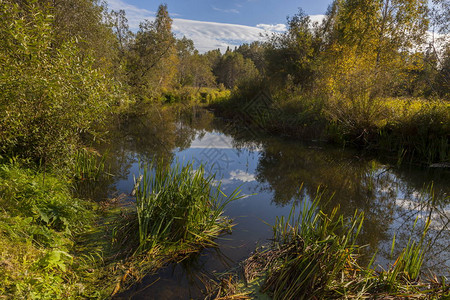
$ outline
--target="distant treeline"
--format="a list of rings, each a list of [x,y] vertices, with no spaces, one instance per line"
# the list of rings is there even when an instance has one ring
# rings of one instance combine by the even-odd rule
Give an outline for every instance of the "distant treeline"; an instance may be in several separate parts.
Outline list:
[[[206,103],[221,100],[230,95],[241,105],[264,89],[278,106],[292,108],[300,114],[313,111],[315,115],[308,114],[308,119],[320,120],[323,115],[344,126],[353,137],[370,131],[380,119],[380,113],[385,120],[389,115],[388,108],[379,108],[377,102],[381,99],[400,97],[448,100],[450,91],[449,3],[444,0],[435,0],[431,9],[425,1],[353,0],[335,1],[330,5],[322,23],[315,23],[302,11],[288,18],[287,31],[269,35],[262,41],[240,46],[222,53],[218,49],[201,54],[195,49],[193,41],[186,38],[177,38],[172,31],[172,22],[166,5],[160,5],[154,20],[144,20],[136,32],[130,31],[124,10],[110,11],[102,2],[95,0],[63,0],[59,1],[3,0],[0,4],[0,153],[24,156],[44,164],[64,161],[87,138],[95,138],[100,131],[101,125],[111,113],[130,111],[147,103],[201,100]]]

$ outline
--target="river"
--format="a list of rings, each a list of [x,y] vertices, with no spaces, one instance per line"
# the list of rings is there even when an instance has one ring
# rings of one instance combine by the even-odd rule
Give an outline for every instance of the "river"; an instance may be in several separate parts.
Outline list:
[[[230,121],[215,118],[213,114],[203,109],[193,108],[184,110],[155,109],[144,116],[132,118],[119,128],[111,129],[111,143],[105,146],[108,151],[113,179],[101,187],[100,197],[116,197],[120,195],[129,195],[134,185],[133,178],[139,174],[139,162],[146,162],[156,158],[174,162],[194,161],[196,165],[203,163],[208,171],[216,172],[216,179],[221,180],[223,190],[227,194],[240,187],[243,198],[233,202],[227,207],[225,214],[234,220],[233,232],[218,239],[219,249],[207,249],[178,265],[169,265],[155,276],[149,276],[129,291],[119,295],[117,299],[202,299],[203,281],[236,266],[260,245],[267,244],[272,235],[271,226],[277,216],[288,215],[292,204],[312,200],[318,191],[324,193],[322,209],[326,211],[339,204],[342,214],[352,216],[355,210],[364,212],[365,218],[363,229],[359,238],[361,244],[368,245],[361,260],[365,263],[378,248],[377,264],[384,268],[390,263],[389,256],[392,238],[396,234],[397,250],[405,244],[410,235],[418,236],[423,220],[431,213],[424,203],[430,203],[432,185],[434,196],[434,206],[430,231],[431,246],[424,266],[442,274],[450,274],[449,228],[450,212],[450,169],[420,167],[409,164],[397,165],[395,161],[356,151],[329,145],[322,141],[293,141],[286,137],[275,137],[234,124]],[[417,217],[419,221],[414,231],[413,224]],[[134,201],[128,196],[126,201]]]

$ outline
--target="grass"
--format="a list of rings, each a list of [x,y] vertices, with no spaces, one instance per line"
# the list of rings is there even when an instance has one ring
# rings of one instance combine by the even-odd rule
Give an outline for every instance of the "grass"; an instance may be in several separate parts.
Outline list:
[[[17,162],[0,164],[0,275],[0,299],[92,299],[105,299],[125,290],[148,274],[171,262],[178,262],[206,247],[216,247],[214,239],[231,228],[231,221],[223,216],[225,207],[229,202],[239,198],[238,189],[227,197],[214,179],[214,175],[206,175],[203,166],[194,171],[192,164],[171,166],[160,164],[156,167],[147,166],[136,184],[136,203],[130,207],[110,207],[107,211],[103,211],[90,201],[72,197],[70,179],[25,168]]]
[[[131,247],[128,251],[134,254],[145,252],[152,252],[158,248],[209,247],[217,245],[213,240],[222,233],[230,229],[230,221],[223,216],[225,206],[230,202],[239,198],[239,191],[235,190],[231,195],[227,196],[221,191],[220,184],[215,186],[214,175],[206,175],[202,165],[195,171],[191,162],[182,167],[178,162],[172,167],[160,163],[155,168],[151,165],[144,168],[142,176],[135,181],[136,205],[135,209],[117,229],[117,243],[126,247]]]
[[[338,214],[338,208],[334,209],[331,214],[327,215],[322,212],[317,212],[320,196],[308,206],[306,203],[298,216],[296,216],[294,205],[288,218],[278,218],[273,228],[274,234],[274,246],[278,257],[269,268],[267,277],[264,286],[264,291],[270,293],[274,299],[310,299],[314,297],[323,298],[330,295],[330,287],[336,285],[347,269],[352,268],[355,264],[355,253],[358,247],[354,244],[363,224],[363,215],[356,212],[353,218],[346,221],[343,216]]]
[[[169,104],[177,103],[202,104],[207,104],[211,103],[215,101],[220,101],[221,99],[225,99],[229,97],[231,92],[223,88],[196,87],[185,86],[178,89],[167,91],[163,91],[159,99],[162,103]]]
[[[296,138],[317,139],[326,139],[332,142],[389,154],[406,162],[411,161],[427,164],[450,162],[450,102],[441,100],[428,100],[416,98],[381,98],[371,99],[361,98],[351,99],[341,98],[337,99],[291,93],[282,93],[278,95],[272,95],[270,100],[260,100],[253,98],[262,90],[260,88],[245,92],[240,91],[234,92],[230,97],[214,101],[210,105],[218,114],[237,119],[252,127],[258,128],[273,134],[289,135]],[[264,114],[264,120],[261,122],[259,114]]]
[[[375,254],[367,266],[361,266],[358,261],[360,247],[356,243],[357,236],[361,230],[364,218],[362,213],[355,212],[352,218],[343,218],[336,206],[329,215],[319,209],[320,194],[311,203],[305,202],[298,214],[294,204],[288,217],[279,217],[273,227],[273,241],[270,246],[257,251],[247,259],[241,263],[240,271],[223,275],[215,289],[209,288],[211,295],[218,295],[222,297],[237,297],[234,299],[250,299],[256,297],[262,298],[261,293],[272,299],[347,299],[351,298],[366,299],[378,298],[387,299],[405,298],[412,299],[447,299],[450,295],[450,285],[434,276],[432,276],[426,281],[421,278],[421,270],[426,250],[428,246],[425,241],[430,221],[426,223],[419,241],[410,238],[407,244],[387,270],[374,268]],[[395,237],[392,244],[392,255],[395,245]]]
[[[95,181],[99,180],[101,176],[105,175],[105,166],[106,154],[101,155],[94,150],[86,148],[80,148],[75,155],[73,171],[73,175],[77,180],[84,181],[86,180]]]
[[[50,174],[46,174],[21,167],[18,163],[13,162],[0,165],[0,275],[0,298],[21,299],[56,299],[67,298],[71,299],[82,298],[87,287],[77,274],[72,253],[75,235],[87,228],[92,221],[94,216],[92,212],[93,205],[85,201],[71,197],[70,186],[62,179]]]

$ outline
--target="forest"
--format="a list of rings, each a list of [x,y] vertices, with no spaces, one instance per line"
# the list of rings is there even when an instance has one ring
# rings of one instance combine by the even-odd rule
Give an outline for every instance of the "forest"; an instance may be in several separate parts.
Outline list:
[[[107,173],[102,152],[94,145],[108,139],[110,125],[122,126],[155,110],[163,114],[174,114],[182,107],[198,106],[212,111],[214,115],[265,134],[299,140],[317,140],[366,153],[379,153],[401,164],[448,167],[450,163],[450,3],[446,0],[333,0],[321,22],[313,22],[301,8],[287,18],[287,31],[267,34],[258,41],[222,51],[218,49],[200,54],[192,40],[174,33],[167,5],[161,3],[154,19],[143,21],[136,32],[131,30],[124,10],[114,11],[98,0],[0,0],[0,299],[48,299],[109,298],[167,262],[199,249],[214,246],[214,239],[223,231],[231,230],[230,222],[222,214],[227,201],[239,199],[239,191],[233,191],[224,203],[218,191],[209,203],[184,203],[186,199],[201,199],[210,195],[212,178],[199,174],[191,178],[192,165],[171,167],[148,165],[148,172],[155,167],[156,177],[145,174],[135,189],[137,209],[120,222],[115,220],[121,208],[107,209],[95,199],[85,199],[74,192],[75,186],[84,181],[96,181]],[[192,209],[192,224],[167,223],[158,210],[171,197],[179,198],[180,207]],[[84,239],[97,239],[97,235],[108,236],[106,245],[92,245]],[[214,215],[217,222],[210,222],[194,208],[203,205],[205,215]],[[169,225],[177,238],[170,242],[165,242]],[[303,227],[330,229],[325,221],[320,225],[310,224]],[[182,182],[193,187],[184,189],[172,182]],[[149,191],[163,190],[162,196],[156,196]],[[351,226],[358,226],[360,219],[356,215]],[[99,231],[95,230],[100,223],[109,225]],[[343,256],[346,244],[337,246]]]

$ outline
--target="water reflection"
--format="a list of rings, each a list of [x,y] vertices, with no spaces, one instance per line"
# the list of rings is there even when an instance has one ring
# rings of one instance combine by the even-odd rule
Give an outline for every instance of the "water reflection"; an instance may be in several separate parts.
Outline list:
[[[400,168],[388,161],[353,151],[334,148],[317,142],[302,143],[271,137],[215,119],[212,114],[204,110],[195,109],[172,111],[157,109],[142,118],[133,118],[113,130],[113,141],[110,146],[112,172],[116,175],[108,193],[128,193],[132,190],[133,174],[139,174],[138,161],[149,161],[155,157],[163,158],[168,162],[175,160],[184,161],[193,160],[197,165],[202,163],[222,181],[224,192],[229,193],[239,186],[246,197],[231,204],[225,213],[237,222],[233,234],[220,241],[220,256],[212,255],[211,250],[206,250],[185,264],[175,266],[171,271],[165,270],[158,274],[162,279],[148,287],[154,280],[153,276],[146,279],[131,295],[137,299],[157,295],[167,299],[177,299],[174,294],[181,295],[179,299],[189,299],[189,295],[197,297],[203,274],[209,275],[229,268],[230,264],[219,258],[223,256],[235,263],[249,255],[258,244],[265,243],[271,236],[271,229],[262,222],[274,223],[276,216],[288,214],[292,203],[314,198],[318,190],[323,191],[325,200],[331,198],[329,202],[324,201],[322,209],[327,210],[339,204],[343,214],[349,216],[357,209],[365,213],[365,224],[360,236],[360,243],[370,245],[368,252],[373,253],[373,249],[382,249],[378,262],[383,265],[387,264],[393,234],[397,233],[400,248],[408,239],[415,219],[421,213],[416,204],[432,197],[426,187],[433,182],[436,209],[432,212],[424,209],[415,231],[419,231],[427,213],[435,218],[430,234],[434,240],[427,264],[444,273],[448,273],[450,259],[449,238],[448,226],[450,214],[449,206],[450,182],[450,171],[442,169],[423,169],[411,166]]]

